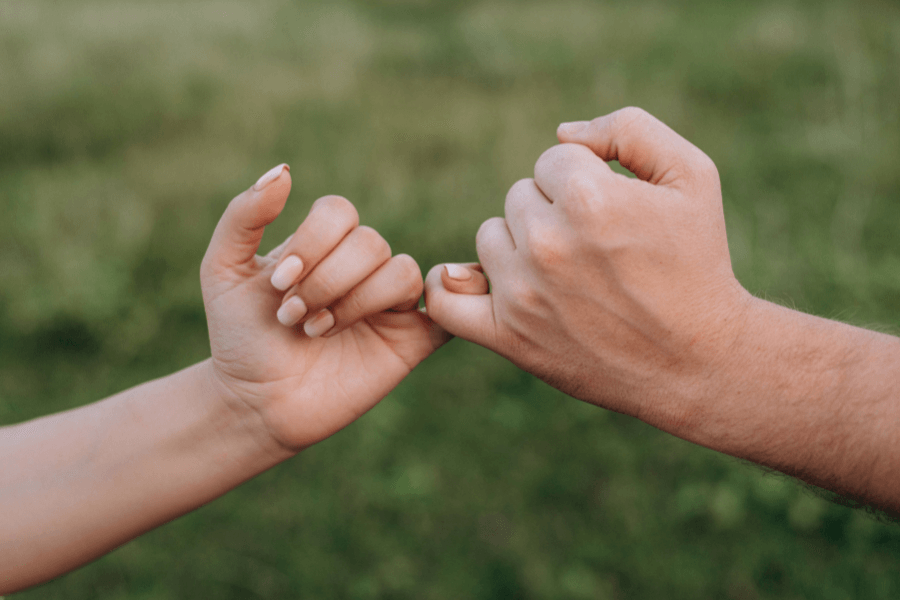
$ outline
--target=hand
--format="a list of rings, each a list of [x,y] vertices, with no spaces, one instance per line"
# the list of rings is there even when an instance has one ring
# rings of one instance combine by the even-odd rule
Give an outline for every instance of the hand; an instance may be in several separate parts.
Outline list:
[[[427,314],[449,332],[492,349],[570,395],[633,416],[669,430],[691,409],[688,402],[699,394],[713,394],[714,375],[723,362],[736,360],[727,350],[740,331],[746,306],[752,298],[736,281],[730,265],[717,169],[706,155],[646,112],[630,107],[589,122],[563,124],[557,134],[562,144],[549,149],[536,162],[534,179],[519,180],[506,196],[505,217],[486,220],[476,236],[477,253],[492,286],[491,294],[469,295],[454,288],[446,270],[435,266],[426,279]],[[637,176],[637,180],[615,173],[604,161],[616,160]]]
[[[213,382],[222,388],[226,400],[249,405],[260,415],[265,434],[284,448],[294,452],[324,439],[362,415],[396,386],[413,368],[450,337],[417,308],[423,285],[419,267],[409,255],[391,256],[390,247],[374,229],[358,226],[358,214],[350,202],[334,195],[318,199],[294,236],[266,256],[256,256],[264,227],[278,217],[290,192],[291,180],[287,166],[277,167],[262,177],[255,186],[233,199],[219,222],[201,267],[201,281],[210,334]],[[287,296],[282,291],[293,285]]]

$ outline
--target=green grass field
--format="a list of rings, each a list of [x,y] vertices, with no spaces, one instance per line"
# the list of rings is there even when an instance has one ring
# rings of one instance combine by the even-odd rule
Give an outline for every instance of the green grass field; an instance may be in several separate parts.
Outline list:
[[[209,352],[197,271],[212,230],[227,201],[280,161],[291,163],[295,189],[283,216],[268,230],[263,246],[272,247],[300,223],[314,198],[329,193],[346,195],[399,252],[411,253],[424,269],[445,260],[475,260],[474,234],[483,219],[501,214],[506,191],[552,143],[559,121],[590,118],[629,104],[646,108],[707,152],[720,168],[734,271],[751,292],[811,313],[888,331],[900,331],[900,7],[894,2],[555,2],[387,0],[346,2],[226,1],[182,2],[3,0],[0,11],[0,423],[10,423],[83,404],[205,358]],[[17,597],[25,599],[311,598],[474,599],[891,599],[900,597],[900,527],[821,500],[792,481],[676,439],[634,420],[573,401],[486,351],[457,339],[428,360],[372,412],[333,437],[190,515],[157,530],[76,572]]]

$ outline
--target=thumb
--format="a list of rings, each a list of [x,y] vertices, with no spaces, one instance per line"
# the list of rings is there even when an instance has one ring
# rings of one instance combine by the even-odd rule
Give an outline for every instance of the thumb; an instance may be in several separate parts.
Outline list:
[[[497,333],[493,313],[493,297],[489,294],[488,282],[477,263],[460,264],[435,265],[429,272],[425,281],[425,303],[428,316],[438,325],[450,333],[467,340],[492,349]]]
[[[657,185],[671,185],[690,175],[694,167],[710,162],[703,152],[653,116],[640,108],[628,107],[590,121],[581,121],[561,124],[556,132],[561,143],[578,143],[586,146],[604,161],[616,160],[640,179]]]
[[[229,204],[217,225],[208,248],[204,262],[217,269],[227,269],[243,265],[254,258],[262,239],[265,226],[271,223],[281,212],[285,204],[291,188],[291,181],[288,164],[281,164],[268,171],[250,188],[233,199]]]

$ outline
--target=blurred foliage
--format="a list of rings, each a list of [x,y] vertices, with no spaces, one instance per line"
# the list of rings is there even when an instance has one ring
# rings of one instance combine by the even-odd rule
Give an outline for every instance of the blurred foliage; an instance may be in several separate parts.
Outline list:
[[[594,117],[628,104],[647,108],[708,153],[720,166],[734,270],[750,291],[810,312],[894,332],[900,324],[900,118],[900,6],[888,1],[652,2],[419,0],[279,1],[3,0],[0,8],[0,422],[9,423],[79,405],[202,359],[209,351],[196,272],[214,225],[228,200],[278,161],[291,163],[295,190],[284,215],[267,232],[266,248],[290,234],[316,196],[345,194],[398,251],[413,254],[424,268],[444,260],[475,260],[473,236],[482,220],[500,213],[507,187],[530,172],[561,121]],[[385,401],[348,429],[200,510],[146,535],[87,567],[19,597],[26,598],[729,598],[896,598],[900,593],[900,529],[814,497],[794,483],[673,438],[633,420],[570,400],[483,350],[457,340],[422,365]]]

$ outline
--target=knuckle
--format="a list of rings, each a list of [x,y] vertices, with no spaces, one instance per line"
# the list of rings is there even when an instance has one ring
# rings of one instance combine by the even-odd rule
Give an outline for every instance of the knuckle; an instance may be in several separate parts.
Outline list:
[[[639,107],[633,106],[628,106],[618,110],[614,114],[614,119],[618,125],[625,127],[641,123],[654,118],[647,111]]]
[[[713,160],[701,150],[695,147],[693,152],[682,159],[681,168],[690,185],[696,188],[719,187],[720,183],[718,170]]]
[[[578,144],[559,144],[552,146],[543,152],[535,163],[535,178],[539,179],[552,173],[556,170],[558,165],[564,162],[571,157],[574,148],[583,147]]]
[[[354,233],[358,238],[362,246],[369,252],[385,260],[391,257],[391,248],[387,241],[374,229],[368,226],[359,226]]]
[[[566,263],[568,251],[567,245],[553,228],[542,225],[535,225],[528,230],[527,246],[533,263],[539,268],[545,271],[554,269]]]
[[[492,217],[481,224],[476,234],[476,249],[484,247],[488,242],[493,234],[492,231],[499,226],[503,226],[505,220],[501,217]]]
[[[355,227],[359,222],[359,216],[356,207],[348,200],[342,196],[334,195],[327,195],[316,200],[313,205],[313,210],[325,210],[338,222],[348,224]]]
[[[579,209],[590,206],[598,200],[599,192],[596,180],[589,174],[579,171],[575,171],[569,176],[565,184],[566,201],[563,207],[570,208],[575,208]]]
[[[404,278],[421,281],[422,278],[420,269],[418,264],[413,257],[407,254],[399,254],[392,259],[398,263],[398,267]]]
[[[398,287],[403,290],[405,297],[417,297],[421,295],[423,290],[424,284],[419,267],[415,260],[410,255],[402,254],[394,258],[398,265],[398,280],[399,278]]]
[[[549,165],[554,163],[560,145],[556,144],[541,153],[535,164],[535,173],[541,172]]]
[[[297,290],[297,294],[307,303],[308,307],[316,307],[325,305],[339,296],[341,292],[338,282],[328,273],[320,273],[314,272],[308,279],[301,283]]]
[[[620,136],[630,137],[639,135],[641,131],[646,129],[649,124],[656,119],[650,113],[639,107],[630,106],[621,109],[612,114],[610,122],[611,126],[611,130],[615,131]]]
[[[517,201],[525,193],[534,187],[534,180],[530,178],[524,178],[517,181],[512,185],[507,193],[505,201],[505,211],[508,215],[510,209],[515,207]]]
[[[697,170],[705,179],[717,181],[719,180],[719,175],[717,167],[714,161],[705,153],[699,150],[698,149]]]

